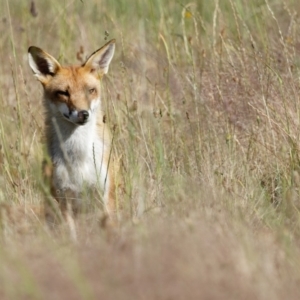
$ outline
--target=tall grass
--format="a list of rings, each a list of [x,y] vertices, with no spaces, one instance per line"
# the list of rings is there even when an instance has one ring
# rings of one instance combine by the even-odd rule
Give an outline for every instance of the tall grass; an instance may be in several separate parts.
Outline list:
[[[151,0],[123,1],[81,1],[21,2],[8,0],[0,2],[0,60],[0,231],[1,241],[0,262],[0,299],[51,299],[55,298],[94,299],[101,297],[112,299],[187,299],[226,298],[235,299],[299,299],[300,290],[297,283],[299,279],[299,189],[300,185],[299,154],[299,19],[300,4],[292,0],[241,0],[178,2]],[[114,233],[101,226],[100,209],[96,204],[92,213],[82,214],[77,221],[79,240],[77,246],[71,243],[66,229],[62,225],[50,232],[43,219],[42,204],[48,193],[42,178],[41,166],[44,156],[42,90],[31,74],[27,61],[27,48],[31,45],[39,46],[66,64],[78,63],[111,38],[117,38],[117,49],[109,73],[102,82],[103,106],[110,127],[114,133],[113,154],[119,166],[118,187],[118,213],[121,221]]]

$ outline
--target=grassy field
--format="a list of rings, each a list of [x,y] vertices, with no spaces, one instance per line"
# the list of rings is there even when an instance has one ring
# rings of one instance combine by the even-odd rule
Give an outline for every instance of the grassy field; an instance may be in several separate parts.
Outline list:
[[[1,0],[0,5],[0,286],[0,299],[268,299],[300,299],[300,155],[299,151],[300,123],[300,2],[295,0],[216,0],[212,1],[120,0],[71,0],[31,1]],[[78,242],[73,244],[67,229],[63,224],[51,231],[44,222],[42,208],[49,191],[42,179],[42,162],[44,158],[42,88],[32,75],[27,60],[27,49],[31,44],[42,48],[65,64],[78,63],[113,37],[117,40],[116,51],[108,76],[102,81],[103,107],[114,136],[113,152],[119,164],[118,208],[119,226],[112,231],[103,225],[100,199],[92,199],[92,211],[77,218]]]

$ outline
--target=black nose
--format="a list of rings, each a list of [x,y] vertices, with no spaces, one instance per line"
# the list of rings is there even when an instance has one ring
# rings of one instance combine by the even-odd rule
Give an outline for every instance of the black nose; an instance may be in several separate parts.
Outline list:
[[[89,112],[85,110],[82,111],[83,119],[86,120],[89,116]]]
[[[85,110],[81,110],[83,111],[78,112],[78,116],[79,122],[84,123],[86,122],[89,116],[89,112]]]

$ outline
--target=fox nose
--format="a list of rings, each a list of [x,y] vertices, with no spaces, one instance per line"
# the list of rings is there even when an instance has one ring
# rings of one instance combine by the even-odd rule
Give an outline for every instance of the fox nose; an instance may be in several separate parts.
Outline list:
[[[81,110],[83,111],[79,111],[78,114],[78,118],[80,122],[81,123],[85,123],[87,120],[89,116],[89,112],[85,110]]]

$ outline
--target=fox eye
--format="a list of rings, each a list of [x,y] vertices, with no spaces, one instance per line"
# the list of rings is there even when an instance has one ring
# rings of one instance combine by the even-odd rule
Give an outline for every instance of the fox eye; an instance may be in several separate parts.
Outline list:
[[[62,96],[64,96],[69,97],[69,93],[66,89],[66,91],[61,90],[57,90],[55,93],[55,94],[57,97]]]
[[[94,88],[90,88],[89,91],[90,94],[94,94],[96,91],[96,89]]]

